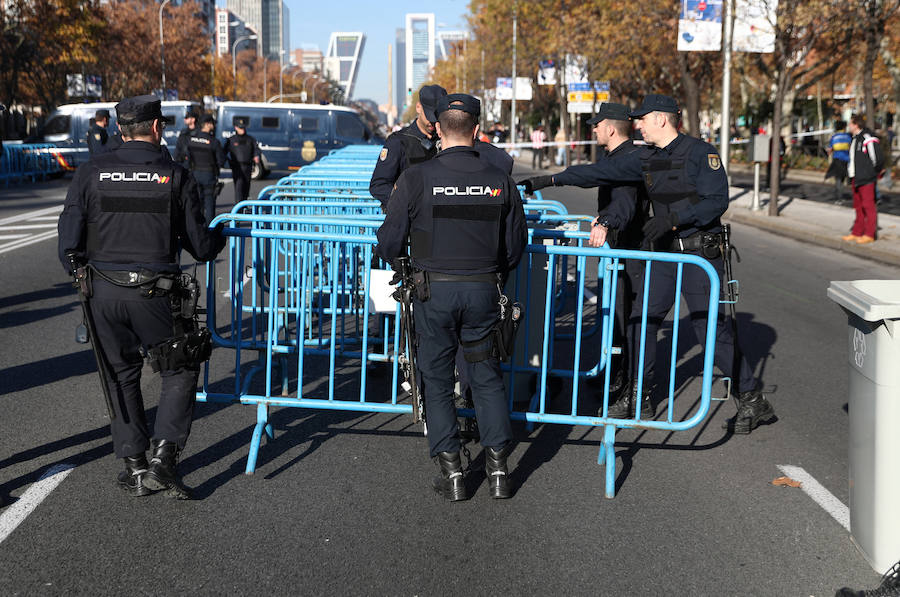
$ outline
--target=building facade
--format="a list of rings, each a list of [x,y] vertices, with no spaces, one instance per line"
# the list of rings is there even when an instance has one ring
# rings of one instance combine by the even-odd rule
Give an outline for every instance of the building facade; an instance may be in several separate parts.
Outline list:
[[[339,82],[344,91],[344,98],[350,99],[353,93],[357,76],[359,63],[361,59],[365,43],[365,34],[361,32],[336,32],[331,34],[328,48],[324,61],[325,72],[328,77]]]
[[[403,105],[408,105],[410,96],[424,83],[430,78],[435,62],[435,15],[431,13],[411,13],[406,15],[405,40],[405,82],[402,88],[405,95]]]
[[[314,72],[323,72],[323,54],[318,47],[306,46],[299,49],[293,50],[291,55],[292,59],[291,62],[300,67],[302,71],[309,73]]]
[[[240,38],[258,33],[251,28],[237,15],[227,9],[221,8],[216,8],[216,32],[215,36],[216,48],[216,56],[222,56],[231,54],[235,42]],[[239,45],[236,49],[238,51],[249,49],[257,50],[257,40],[246,40]]]
[[[259,45],[260,53],[270,59],[281,60],[281,51],[286,55],[290,47],[289,38],[289,11],[283,0],[227,0],[227,9],[244,22],[246,27],[256,32],[260,35]]]
[[[396,31],[395,50],[393,63],[394,71],[394,94],[393,103],[396,108],[398,116],[403,114],[408,104],[408,100],[406,74],[406,34],[404,28],[398,28]]]

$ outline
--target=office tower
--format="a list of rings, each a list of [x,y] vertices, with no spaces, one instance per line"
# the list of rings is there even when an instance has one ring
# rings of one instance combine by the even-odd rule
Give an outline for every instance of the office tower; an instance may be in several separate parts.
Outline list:
[[[435,15],[431,13],[412,13],[406,15],[405,42],[405,83],[403,87],[406,97],[403,103],[405,105],[409,103],[408,97],[430,78],[432,70],[435,64]]]
[[[344,90],[344,98],[351,99],[355,84],[358,68],[365,42],[365,35],[361,32],[336,32],[331,34],[329,44],[324,61],[325,71],[327,76],[339,82]]]

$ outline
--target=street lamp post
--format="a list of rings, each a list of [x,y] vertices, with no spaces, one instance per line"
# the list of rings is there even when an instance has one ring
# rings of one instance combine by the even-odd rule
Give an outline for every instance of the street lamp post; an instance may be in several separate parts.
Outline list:
[[[237,38],[233,44],[232,48],[233,70],[233,97],[236,99],[236,48],[239,43],[243,41],[259,39],[257,35],[253,34],[254,35],[248,35]]]
[[[161,50],[162,83],[162,87],[163,99],[165,99],[166,91],[166,74],[164,54],[164,41],[163,34],[162,15],[163,9],[171,0],[163,0],[160,5],[159,10],[159,31]]]

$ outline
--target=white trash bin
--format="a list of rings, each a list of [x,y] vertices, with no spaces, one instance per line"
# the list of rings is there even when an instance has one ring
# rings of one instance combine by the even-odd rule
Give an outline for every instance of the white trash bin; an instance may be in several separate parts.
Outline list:
[[[854,281],[832,281],[827,291],[828,297],[842,307],[848,316],[849,376],[849,475],[851,537],[875,571],[884,574],[900,557],[900,280],[858,280]]]

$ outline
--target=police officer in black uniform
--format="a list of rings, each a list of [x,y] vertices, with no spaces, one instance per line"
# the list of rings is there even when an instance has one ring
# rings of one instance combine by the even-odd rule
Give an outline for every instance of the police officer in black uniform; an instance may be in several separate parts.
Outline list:
[[[67,271],[71,270],[68,254],[74,252],[78,261],[88,264],[91,275],[92,297],[87,305],[92,315],[96,346],[105,358],[114,417],[110,424],[115,454],[125,460],[125,470],[118,476],[118,484],[132,495],[141,496],[166,488],[172,497],[189,498],[189,494],[176,478],[176,458],[187,443],[200,364],[173,359],[161,365],[162,388],[152,439],[145,416],[141,391],[142,350],[153,352],[188,337],[181,318],[172,315],[180,283],[179,249],[183,248],[199,261],[213,260],[226,241],[219,231],[206,228],[195,182],[186,170],[163,157],[159,148],[164,126],[158,98],[148,95],[123,99],[116,107],[118,121],[126,142],[118,150],[100,155],[79,167],[69,188],[58,226],[60,258]],[[149,464],[145,453],[150,447],[152,459]]]
[[[434,159],[410,167],[400,176],[387,207],[386,219],[378,231],[377,255],[388,262],[405,253],[408,238],[413,269],[424,272],[425,282],[419,286],[413,308],[418,344],[418,359],[424,386],[430,455],[438,458],[442,474],[435,480],[434,489],[451,501],[467,499],[460,456],[460,440],[453,395],[453,359],[461,343],[471,367],[471,382],[485,455],[490,494],[493,498],[510,498],[511,491],[507,476],[507,457],[512,448],[512,436],[499,361],[492,353],[492,330],[499,317],[499,280],[517,265],[527,245],[524,211],[515,183],[504,172],[480,159],[472,146],[481,103],[472,96],[456,94],[444,97],[437,109],[437,130],[444,148]]]
[[[187,109],[184,118],[185,128],[180,131],[177,138],[175,150],[173,157],[174,161],[182,166],[189,167],[189,161],[188,142],[189,138],[196,130],[197,119],[200,115],[198,110],[193,105]]]
[[[110,114],[108,110],[104,109],[100,109],[95,112],[94,120],[86,135],[87,142],[90,156],[93,157],[115,148],[107,148],[107,143],[109,139],[108,127],[110,118]]]
[[[614,329],[614,342],[623,349],[621,354],[613,357],[615,372],[609,395],[620,395],[608,408],[607,416],[615,418],[631,418],[635,413],[637,385],[632,383],[636,378],[632,371],[636,366],[637,344],[635,339],[639,337],[641,305],[644,269],[642,261],[626,259],[624,263],[624,275],[618,276],[616,319]],[[618,182],[598,186],[598,215],[593,222],[588,245],[598,247],[607,242],[613,249],[650,250],[641,229],[647,219],[650,203],[642,184],[634,182]],[[604,159],[610,159],[638,150],[631,140],[632,124],[627,107],[621,104],[607,102],[602,104],[596,116],[589,120],[599,145],[605,148]],[[640,416],[644,419],[651,419],[654,414],[648,388],[645,384]]]
[[[246,133],[247,120],[242,117],[237,117],[234,122],[235,134],[230,137],[227,142],[226,155],[231,168],[234,185],[234,202],[237,203],[247,199],[249,195],[252,167],[252,163],[260,163],[260,152],[257,141],[251,136]]]
[[[593,186],[608,181],[643,181],[651,200],[654,214],[642,227],[644,234],[659,250],[700,255],[709,260],[722,278],[723,260],[720,249],[722,228],[720,217],[726,210],[729,202],[727,177],[715,148],[700,140],[678,132],[680,109],[672,97],[652,94],[645,97],[641,108],[631,113],[647,145],[634,152],[612,158],[602,158],[594,164],[570,167],[557,175],[536,177],[522,182],[528,192],[551,185]],[[775,419],[774,409],[761,392],[749,364],[735,343],[731,329],[720,309],[715,348],[715,363],[723,371],[737,378],[738,413],[731,423],[735,433],[747,434],[760,424]],[[657,331],[674,302],[675,264],[654,264],[649,295],[647,337],[655,340]],[[703,342],[705,335],[708,286],[705,273],[696,268],[685,268],[682,289],[697,337]],[[646,343],[644,376],[648,380],[656,359],[656,341]]]
[[[209,223],[215,215],[218,176],[220,169],[225,163],[225,154],[221,144],[215,136],[215,118],[210,115],[205,115],[200,118],[200,128],[188,137],[188,151],[191,171],[198,185],[204,208],[204,215]]]

